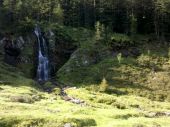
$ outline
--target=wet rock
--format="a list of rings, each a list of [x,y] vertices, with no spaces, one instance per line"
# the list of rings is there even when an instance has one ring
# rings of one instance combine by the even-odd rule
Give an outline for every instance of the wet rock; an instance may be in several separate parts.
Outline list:
[[[56,30],[49,30],[46,34],[47,39],[49,43],[49,47],[50,53],[49,51],[50,66],[51,64],[50,68],[51,76],[55,76],[55,75],[59,68],[60,68],[67,62],[71,55],[76,49],[77,48],[74,42],[75,42],[72,38],[64,33],[62,35],[62,32],[55,29]]]

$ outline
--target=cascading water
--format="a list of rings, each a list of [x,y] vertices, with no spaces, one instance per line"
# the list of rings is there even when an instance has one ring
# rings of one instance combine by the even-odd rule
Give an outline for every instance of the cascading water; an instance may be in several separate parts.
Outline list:
[[[37,38],[38,44],[38,64],[37,73],[37,77],[39,81],[47,81],[49,78],[49,64],[48,53],[48,49],[46,41],[44,38],[40,29],[38,26],[36,26],[34,32]]]

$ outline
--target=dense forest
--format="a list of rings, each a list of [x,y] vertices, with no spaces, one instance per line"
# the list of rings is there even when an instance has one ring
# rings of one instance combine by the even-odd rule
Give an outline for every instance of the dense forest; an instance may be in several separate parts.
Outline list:
[[[0,0],[0,127],[170,127],[170,0]]]
[[[129,35],[137,33],[142,34],[146,34],[155,33],[159,37],[164,37],[168,33],[170,33],[170,0],[106,0],[62,0],[28,0],[30,1],[24,0],[1,0],[0,5],[0,11],[1,23],[0,27],[2,30],[4,26],[17,27],[23,27],[27,29],[36,22],[47,23],[58,23],[63,24],[68,26],[79,27],[84,27],[94,29],[98,22],[103,26],[105,30],[109,30],[115,32],[128,34]]]

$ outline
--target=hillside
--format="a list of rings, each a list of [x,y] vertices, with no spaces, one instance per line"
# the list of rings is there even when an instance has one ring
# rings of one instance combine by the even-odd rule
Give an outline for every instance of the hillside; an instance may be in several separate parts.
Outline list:
[[[170,127],[170,0],[0,0],[0,127]]]
[[[115,51],[107,46],[98,44],[94,40],[94,32],[86,29],[78,29],[69,27],[59,28],[57,26],[56,30],[63,34],[64,38],[71,37],[75,44],[79,46],[70,57],[68,61],[60,68],[55,77],[58,85],[54,86],[55,84],[53,80],[41,85],[29,78],[28,71],[20,67],[20,65],[16,68],[1,62],[0,77],[0,127],[45,127],[50,125],[50,127],[81,127],[86,126],[109,127],[159,127],[157,126],[166,127],[170,126],[170,105],[169,86],[170,88],[169,71],[170,66],[169,59],[169,50],[167,44],[161,45],[152,39],[150,43],[147,43],[150,38],[143,36],[139,36],[135,38],[135,42],[139,45],[134,47],[128,44],[128,48],[123,48],[119,50]],[[130,38],[124,35],[118,34],[111,35],[114,40],[119,42],[121,37],[125,39],[121,42],[128,42]],[[30,54],[30,50],[23,49],[24,56],[29,56],[26,54]],[[67,96],[61,95],[63,89],[66,92]],[[29,64],[22,64],[23,67],[27,66]],[[153,47],[156,42],[158,45]],[[50,93],[46,91],[50,89]]]

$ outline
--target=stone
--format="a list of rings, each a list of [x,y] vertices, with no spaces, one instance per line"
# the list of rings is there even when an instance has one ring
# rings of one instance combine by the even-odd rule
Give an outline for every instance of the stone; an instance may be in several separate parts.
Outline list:
[[[71,127],[73,126],[69,123],[67,123],[63,126],[66,127]]]
[[[141,54],[139,50],[140,49],[135,48],[131,48],[130,51],[131,56],[136,57],[140,55]]]
[[[125,49],[121,51],[123,57],[127,57],[131,55],[130,54],[128,50]]]

